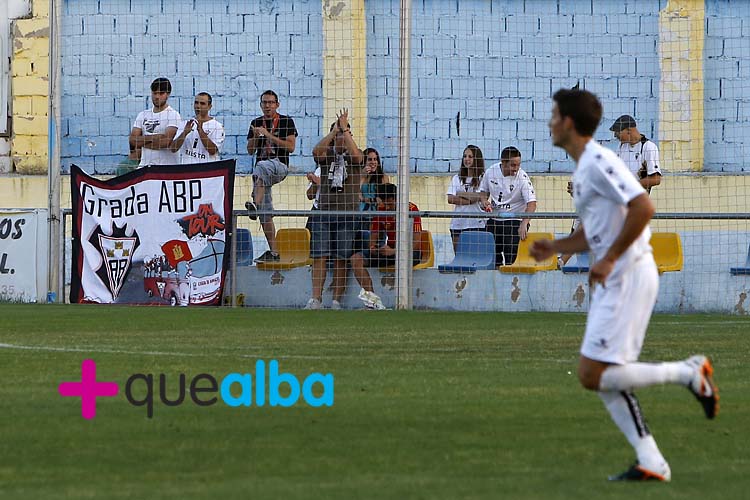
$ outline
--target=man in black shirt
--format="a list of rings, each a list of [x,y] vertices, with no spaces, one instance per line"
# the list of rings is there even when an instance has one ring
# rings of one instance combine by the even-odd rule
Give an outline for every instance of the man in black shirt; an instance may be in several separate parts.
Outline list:
[[[249,155],[257,155],[253,173],[253,185],[252,199],[245,204],[251,221],[257,219],[256,210],[273,210],[271,188],[285,179],[288,173],[289,156],[294,150],[298,133],[292,118],[278,113],[279,102],[277,94],[271,90],[267,90],[261,95],[260,105],[264,115],[252,120],[247,137],[247,151]],[[274,218],[269,215],[260,215],[260,221],[270,249],[255,260],[260,262],[279,261],[279,256],[276,248]]]

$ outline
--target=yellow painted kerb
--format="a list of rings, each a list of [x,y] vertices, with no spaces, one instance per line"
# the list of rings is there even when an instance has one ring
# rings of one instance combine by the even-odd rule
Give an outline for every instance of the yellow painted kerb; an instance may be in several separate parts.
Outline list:
[[[669,0],[665,8],[660,12],[659,29],[659,51],[661,71],[660,92],[660,144],[661,160],[665,169],[675,171],[702,171],[704,162],[704,67],[703,62],[705,7],[705,0]]]
[[[336,113],[343,108],[349,109],[349,117],[355,139],[360,148],[365,148],[367,133],[367,97],[366,74],[366,29],[364,0],[322,0],[323,24],[323,86],[324,118],[323,131],[327,132],[330,125],[336,118]]]

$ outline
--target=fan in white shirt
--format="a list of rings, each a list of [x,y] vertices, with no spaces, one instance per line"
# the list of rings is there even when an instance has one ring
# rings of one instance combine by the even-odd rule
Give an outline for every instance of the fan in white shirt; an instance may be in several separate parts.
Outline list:
[[[129,137],[131,151],[142,147],[139,166],[176,164],[178,160],[177,156],[171,151],[170,146],[181,122],[181,118],[178,112],[169,106],[167,102],[172,90],[170,81],[165,78],[156,78],[151,85],[151,97],[153,108],[140,112],[135,121]]]
[[[194,103],[195,118],[188,120],[183,124],[169,147],[174,153],[179,151],[180,163],[185,164],[211,162],[220,160],[220,151],[225,138],[225,133],[222,124],[209,115],[212,104],[212,96],[206,92],[201,92],[195,96]]]
[[[521,152],[516,148],[511,146],[503,149],[500,162],[491,166],[485,174],[480,185],[483,203],[486,209],[491,209],[493,214],[524,213],[531,213],[537,210],[537,202],[534,189],[530,179],[526,172],[521,169]],[[530,219],[512,218],[504,218],[490,218],[487,223],[487,230],[493,233],[495,238],[496,258],[496,264],[510,265],[515,261],[520,241],[526,239],[530,225]]]
[[[564,149],[578,164],[573,179],[573,197],[582,224],[571,236],[556,240],[539,240],[532,245],[531,254],[536,260],[543,260],[557,253],[571,253],[591,250],[595,259],[589,275],[591,299],[584,338],[581,346],[578,371],[579,382],[587,389],[597,391],[612,419],[631,444],[637,456],[637,462],[624,472],[608,479],[613,480],[671,480],[671,471],[648,428],[633,390],[659,384],[671,383],[687,387],[701,404],[707,418],[714,419],[718,410],[717,388],[712,380],[713,368],[707,356],[697,355],[678,362],[642,363],[638,360],[658,291],[658,274],[649,243],[649,222],[654,212],[653,205],[643,188],[614,153],[600,146],[592,138],[602,116],[602,105],[589,91],[560,89],[553,97],[555,102],[549,126],[554,144]]]
[[[467,213],[485,213],[481,195],[480,187],[484,174],[485,168],[483,155],[481,149],[474,145],[468,145],[463,152],[462,163],[459,174],[454,176],[446,194],[448,203],[454,205],[454,212]],[[457,218],[451,218],[450,229],[455,252],[461,232],[468,230],[483,230],[486,226],[487,219],[483,218]]]
[[[638,131],[634,117],[627,115],[621,115],[610,128],[614,135],[620,142],[618,155],[642,186],[650,193],[651,188],[660,184],[662,175],[659,165],[659,153],[657,145]]]

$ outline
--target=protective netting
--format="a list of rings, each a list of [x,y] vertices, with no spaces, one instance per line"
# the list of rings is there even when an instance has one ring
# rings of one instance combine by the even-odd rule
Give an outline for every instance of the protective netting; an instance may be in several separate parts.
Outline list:
[[[410,284],[414,307],[477,310],[581,310],[587,307],[588,290],[585,258],[530,262],[525,250],[532,239],[567,234],[574,220],[572,200],[565,190],[575,163],[550,141],[548,124],[554,91],[575,86],[595,92],[604,106],[604,118],[594,138],[619,153],[644,185],[652,185],[651,196],[657,210],[655,251],[663,271],[658,309],[668,311],[742,311],[750,282],[743,275],[749,247],[747,166],[750,51],[746,34],[747,4],[727,1],[685,2],[428,0],[411,2],[410,30],[403,32],[400,2],[383,0],[311,1],[162,1],[71,0],[63,2],[59,52],[62,58],[62,164],[65,172],[73,162],[96,174],[113,175],[138,167],[138,148],[130,148],[133,128],[147,127],[135,117],[153,107],[151,85],[158,76],[170,80],[169,105],[181,115],[173,128],[178,139],[186,120],[195,119],[197,94],[211,94],[210,115],[224,127],[219,156],[238,160],[235,199],[238,251],[234,290],[244,304],[279,307],[332,306],[335,299],[345,308],[395,306],[401,281],[396,281],[395,239],[400,230],[412,236],[413,275]],[[398,182],[399,115],[409,101],[408,192],[383,185]],[[398,209],[393,196],[408,198],[413,217],[403,220],[376,211]],[[398,90],[405,65],[410,67],[409,96]],[[411,57],[402,62],[399,51],[404,36],[410,36]],[[247,217],[247,201],[253,201],[256,219]],[[186,155],[177,148],[176,163]]]

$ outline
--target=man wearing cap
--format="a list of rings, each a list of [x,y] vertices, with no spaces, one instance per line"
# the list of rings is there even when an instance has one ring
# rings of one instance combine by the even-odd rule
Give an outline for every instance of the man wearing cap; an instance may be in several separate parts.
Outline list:
[[[180,114],[167,103],[172,90],[171,82],[166,78],[161,77],[154,80],[151,85],[151,98],[153,107],[139,113],[135,121],[129,137],[129,141],[131,152],[141,148],[140,167],[151,165],[166,165],[180,163],[177,155],[170,150],[170,146],[181,123]]]
[[[629,115],[621,115],[610,128],[614,135],[620,142],[618,155],[644,188],[650,193],[651,188],[660,184],[661,180],[661,171],[659,165],[659,151],[655,143],[644,136],[637,128],[635,119]]]

